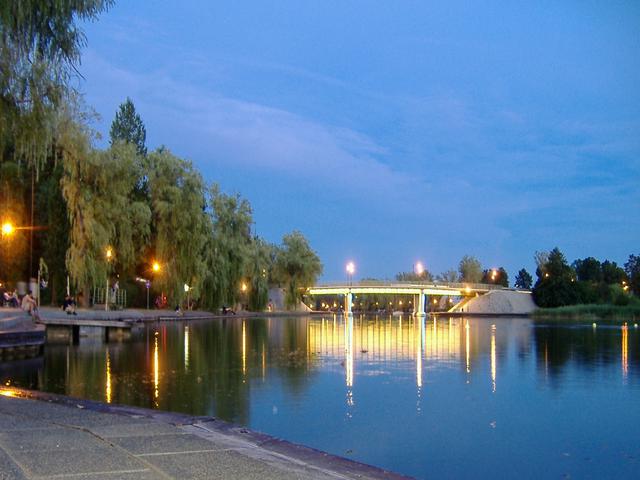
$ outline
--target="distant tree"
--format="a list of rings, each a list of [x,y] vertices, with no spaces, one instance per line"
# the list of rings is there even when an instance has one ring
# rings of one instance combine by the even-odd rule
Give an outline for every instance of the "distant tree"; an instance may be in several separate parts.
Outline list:
[[[315,252],[311,249],[307,240],[302,233],[295,231],[283,237],[282,247],[278,251],[275,264],[276,276],[285,288],[285,301],[288,308],[294,308],[301,299],[301,288],[310,286],[314,284],[317,278],[322,272],[323,267],[319,258]]]
[[[439,274],[436,279],[440,282],[447,283],[455,283],[459,281],[458,273],[455,269],[450,269]]]
[[[601,265],[602,275],[602,280],[607,284],[620,284],[626,280],[626,274],[623,268],[619,267],[616,262],[612,262],[606,259]]]
[[[110,133],[110,139],[111,145],[119,141],[133,144],[136,148],[138,154],[146,157],[147,149],[145,144],[146,140],[146,128],[141,118],[137,112],[131,99],[127,97],[126,101],[120,105],[111,126]]]
[[[248,267],[247,263],[251,255],[252,241],[251,234],[252,210],[249,202],[238,195],[229,195],[221,192],[219,185],[215,184],[209,189],[210,217],[212,233],[206,249],[206,298],[204,304],[211,309],[226,305],[235,305],[240,297],[243,278]],[[261,251],[255,253],[253,267],[259,269],[263,262]]]
[[[432,282],[433,278],[430,272],[424,269],[421,274],[414,272],[400,272],[395,275],[395,280],[402,282]]]
[[[482,279],[483,272],[481,264],[474,256],[465,255],[461,260],[459,264],[460,281],[464,282],[475,283],[479,283]]]
[[[572,265],[576,273],[578,281],[581,281],[597,283],[602,281],[602,273],[600,261],[592,257],[586,257],[588,258],[575,260]]]
[[[248,249],[246,263],[246,275],[248,279],[248,306],[251,311],[261,311],[265,309],[268,303],[269,280],[273,266],[275,246],[268,243],[258,237],[254,237]]]
[[[539,277],[543,275],[545,266],[547,264],[550,252],[545,251],[536,251],[534,254],[534,260],[536,264],[536,275]]]
[[[515,287],[523,289],[530,289],[533,283],[532,277],[524,267],[518,273],[515,278]]]
[[[551,308],[566,305],[571,305],[577,303],[579,299],[578,291],[575,280],[575,273],[569,265],[561,251],[556,247],[549,253],[547,261],[544,265],[540,265],[537,270],[538,278],[534,287],[533,292],[534,300],[538,306],[542,307]]]
[[[640,255],[637,256],[632,254],[627,261],[624,266],[625,270],[631,290],[635,295],[640,295]]]
[[[509,284],[508,274],[504,268],[500,267],[499,269],[490,269],[484,270],[481,282],[483,283],[500,285],[508,288]]]

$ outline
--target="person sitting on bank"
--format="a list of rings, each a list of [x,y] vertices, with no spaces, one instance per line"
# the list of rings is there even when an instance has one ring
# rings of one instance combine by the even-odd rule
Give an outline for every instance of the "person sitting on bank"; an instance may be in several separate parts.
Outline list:
[[[67,295],[64,300],[62,308],[68,315],[77,315],[76,310],[76,303],[73,297],[74,296]]]
[[[22,299],[22,309],[26,311],[31,316],[37,317],[37,301],[33,298],[31,289]]]
[[[8,307],[18,308],[20,304],[19,301],[18,294],[17,296],[17,291],[12,292],[14,293],[4,292],[3,296],[5,303]]]

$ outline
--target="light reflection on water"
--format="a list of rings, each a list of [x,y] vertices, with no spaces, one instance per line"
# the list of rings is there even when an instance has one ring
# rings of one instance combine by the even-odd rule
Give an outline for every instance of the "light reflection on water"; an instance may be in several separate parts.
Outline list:
[[[43,359],[2,365],[0,373],[3,383],[99,400],[224,418],[270,434],[414,476],[477,478],[508,470],[508,475],[529,478],[544,476],[632,476],[640,471],[640,448],[636,439],[640,413],[636,407],[640,394],[639,335],[636,326],[536,327],[527,319],[418,319],[411,317],[357,317],[347,320],[339,316],[304,318],[238,319],[153,324],[135,333],[130,340],[120,343],[81,342],[77,345],[47,345]]]

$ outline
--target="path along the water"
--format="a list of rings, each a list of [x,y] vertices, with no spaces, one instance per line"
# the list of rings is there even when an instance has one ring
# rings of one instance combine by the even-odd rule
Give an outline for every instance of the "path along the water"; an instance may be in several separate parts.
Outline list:
[[[0,386],[0,479],[68,478],[79,479],[261,479],[400,479],[406,477],[280,440],[208,417],[196,417],[131,407],[117,406],[44,393],[15,389]]]

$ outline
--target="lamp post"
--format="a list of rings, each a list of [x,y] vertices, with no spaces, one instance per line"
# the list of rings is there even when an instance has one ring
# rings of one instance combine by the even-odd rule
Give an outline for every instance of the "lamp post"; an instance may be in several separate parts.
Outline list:
[[[159,262],[153,260],[152,265],[152,272],[154,275],[159,273],[161,270],[161,266]],[[149,309],[149,296],[150,282],[147,282],[147,309]],[[160,297],[163,298],[163,292]]]
[[[351,261],[347,263],[346,267],[346,271],[348,275],[349,285],[350,287],[352,284],[352,277],[355,271],[355,266],[354,262]]]
[[[111,247],[107,247],[105,254],[106,259],[107,263],[106,274],[106,278],[105,301],[105,311],[108,311],[109,293],[109,273],[110,263],[113,258],[113,251]]]

